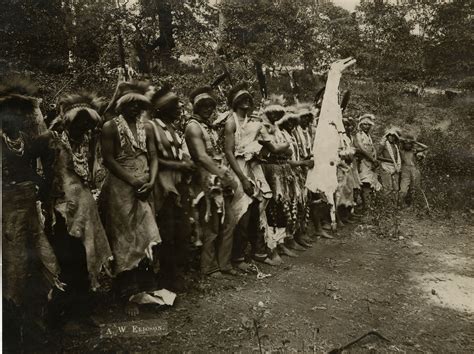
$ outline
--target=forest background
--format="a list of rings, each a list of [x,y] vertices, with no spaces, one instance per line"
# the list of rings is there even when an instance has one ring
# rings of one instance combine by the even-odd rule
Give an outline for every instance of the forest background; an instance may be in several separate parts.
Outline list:
[[[416,135],[419,140],[431,147],[422,165],[424,189],[432,208],[448,216],[459,210],[468,215],[474,214],[474,140],[473,90],[474,86],[474,37],[473,33],[474,4],[473,0],[456,0],[449,2],[422,0],[405,5],[393,5],[377,1],[366,1],[351,13],[330,3],[321,4],[315,0],[68,0],[0,0],[0,76],[15,73],[31,77],[39,86],[43,112],[48,119],[57,114],[54,105],[62,94],[84,89],[95,91],[110,98],[116,86],[118,71],[124,71],[131,77],[148,79],[159,85],[170,83],[183,98],[196,86],[210,84],[220,77],[226,76],[217,89],[220,101],[224,106],[224,93],[231,84],[245,80],[251,84],[257,103],[270,94],[284,94],[288,101],[311,101],[325,82],[325,73],[330,63],[338,58],[352,56],[357,59],[357,67],[343,78],[342,88],[351,90],[351,99],[346,115],[357,117],[364,113],[373,113],[377,117],[376,136],[381,136],[385,128],[396,125]]]

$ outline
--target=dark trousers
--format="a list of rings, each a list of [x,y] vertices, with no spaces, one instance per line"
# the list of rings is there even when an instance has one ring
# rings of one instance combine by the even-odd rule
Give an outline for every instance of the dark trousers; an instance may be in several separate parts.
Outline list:
[[[254,201],[249,207],[246,213],[241,218],[235,229],[234,233],[232,257],[232,262],[237,263],[245,261],[245,253],[248,243],[250,243],[252,255],[262,255],[267,253],[264,236],[265,230],[260,227],[260,218],[259,201]]]
[[[159,226],[162,243],[159,247],[160,273],[160,281],[164,287],[171,285],[175,279],[180,269],[183,269],[187,264],[190,236],[189,217],[183,208],[179,206],[174,195],[170,194],[165,200],[162,207],[157,214],[157,223]]]
[[[229,222],[225,220],[221,223],[222,214],[217,213],[216,205],[211,201],[207,201],[203,199],[198,203],[199,219],[203,234],[201,253],[201,272],[204,274],[211,274],[217,271],[228,271],[232,268],[231,261],[233,234],[228,226]],[[205,220],[206,210],[206,202],[211,202],[209,220]],[[231,218],[230,213],[225,213],[226,218]],[[230,203],[226,198],[226,207]]]

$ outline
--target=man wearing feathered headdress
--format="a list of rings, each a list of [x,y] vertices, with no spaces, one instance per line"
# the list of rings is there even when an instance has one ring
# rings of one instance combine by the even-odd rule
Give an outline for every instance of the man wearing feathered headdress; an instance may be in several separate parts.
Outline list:
[[[275,123],[277,127],[290,146],[291,154],[288,158],[287,163],[290,167],[291,177],[288,183],[291,194],[290,209],[291,213],[288,215],[287,236],[285,243],[290,249],[297,250],[304,250],[311,247],[311,240],[305,236],[306,226],[307,221],[306,218],[307,195],[305,185],[306,180],[307,168],[313,166],[313,161],[308,158],[305,159],[302,155],[301,148],[295,135],[296,130],[300,123],[300,118],[296,107],[288,107],[286,113],[280,120]]]
[[[233,214],[233,221],[235,225],[233,248],[233,263],[236,268],[245,271],[249,271],[249,265],[246,261],[245,252],[249,242],[251,246],[252,259],[273,265],[272,259],[268,257],[264,241],[268,227],[266,219],[265,210],[272,193],[264,175],[261,165],[257,157],[262,148],[261,137],[262,123],[259,118],[251,115],[253,107],[253,99],[245,83],[233,87],[228,94],[228,103],[229,109],[225,126],[225,151],[226,157],[232,171],[239,183],[230,207]],[[228,225],[229,233],[234,225]]]
[[[401,170],[400,193],[400,199],[402,203],[410,202],[407,199],[409,193],[413,195],[416,192],[422,192],[421,185],[421,174],[418,165],[418,158],[425,156],[423,155],[428,148],[428,146],[417,141],[413,135],[409,134],[406,134],[401,137],[401,147],[400,151],[401,161]]]
[[[314,108],[309,104],[301,103],[296,106],[297,115],[299,119],[298,124],[295,128],[293,134],[298,144],[299,149],[301,158],[305,160],[312,158],[312,152],[313,132],[311,128],[315,119]]]
[[[337,166],[338,187],[336,193],[336,198],[338,225],[341,226],[345,223],[352,223],[351,217],[353,209],[355,205],[354,190],[358,188],[358,184],[354,177],[353,168],[355,163],[354,160],[355,149],[350,136],[351,135],[352,123],[350,119],[344,118],[342,119],[345,131],[340,133],[341,143],[339,150],[339,154],[340,160]]]
[[[99,201],[105,229],[110,242],[114,258],[113,270],[117,290],[128,315],[135,316],[140,312],[137,303],[142,303],[142,292],[155,290],[155,274],[158,270],[158,261],[154,251],[155,247],[161,240],[152,206],[152,192],[158,172],[158,164],[153,127],[150,122],[143,119],[142,115],[150,106],[148,83],[134,81],[120,83],[114,107],[116,116],[104,124],[102,131],[102,151],[104,163],[109,173],[103,185]]]
[[[199,222],[203,235],[201,253],[201,273],[213,277],[219,277],[224,273],[233,273],[231,262],[232,242],[232,232],[226,232],[223,227],[229,225],[228,218],[233,216],[229,213],[228,203],[236,187],[236,183],[229,170],[225,165],[223,147],[218,144],[218,136],[211,123],[211,118],[217,106],[210,87],[201,87],[191,91],[190,100],[193,106],[193,116],[188,120],[185,130],[185,137],[186,147],[192,159],[197,166],[197,172],[192,181],[196,196],[193,202],[199,213]]]
[[[381,140],[378,150],[378,159],[380,162],[380,168],[381,180],[384,193],[393,197],[396,204],[398,201],[398,195],[400,178],[401,164],[401,158],[398,144],[400,137],[400,129],[394,127],[386,130],[384,135]]]
[[[98,112],[101,110],[103,100],[92,93],[64,95],[59,102],[62,132],[49,131],[38,138],[35,146],[41,155],[46,183],[44,184],[42,193],[45,199],[46,221],[46,230],[61,266],[60,280],[67,284],[65,292],[54,291],[50,308],[52,317],[57,323],[70,317],[87,317],[92,312],[92,302],[88,292],[99,287],[98,279],[100,272],[104,269],[108,270],[112,255],[105,231],[102,225],[95,200],[91,190],[94,184],[93,169],[95,165],[95,141],[93,137],[95,129],[101,125],[102,120]]]
[[[302,249],[294,240],[293,236],[297,222],[291,207],[296,197],[295,188],[295,177],[290,164],[297,149],[290,132],[283,132],[280,125],[284,125],[288,118],[282,97],[274,96],[264,106],[262,117],[263,124],[260,142],[263,146],[259,156],[266,179],[272,191],[272,197],[266,209],[266,214],[269,226],[266,239],[272,261],[278,264],[282,262],[280,255],[292,257],[298,256],[288,246],[295,248]]]
[[[362,199],[365,207],[371,207],[371,196],[373,192],[381,189],[381,185],[378,181],[378,176],[375,170],[378,165],[376,149],[375,148],[370,132],[375,123],[373,114],[363,114],[358,120],[358,130],[355,136],[354,143],[356,148],[356,152],[359,157],[359,174],[361,183],[362,195]]]
[[[15,351],[20,350],[15,346],[20,344],[20,340],[27,341],[31,338],[37,338],[40,328],[34,328],[34,324],[41,316],[46,305],[48,292],[54,287],[63,288],[59,280],[59,267],[53,250],[44,232],[43,218],[38,193],[39,178],[35,172],[37,153],[33,146],[41,127],[38,123],[39,101],[35,96],[36,87],[28,81],[17,78],[8,78],[0,83],[0,114],[2,141],[2,238],[3,310],[4,330],[3,335],[5,348]]]
[[[177,291],[183,290],[184,286],[183,269],[188,261],[187,246],[190,241],[190,215],[185,215],[191,211],[189,196],[189,186],[187,181],[195,170],[196,166],[184,152],[182,148],[182,139],[178,134],[174,124],[181,118],[181,104],[178,95],[172,91],[169,86],[164,86],[152,95],[152,117],[151,122],[154,129],[155,142],[159,163],[159,170],[154,190],[155,211],[162,239],[162,243],[159,250],[160,264],[160,284],[165,288]]]

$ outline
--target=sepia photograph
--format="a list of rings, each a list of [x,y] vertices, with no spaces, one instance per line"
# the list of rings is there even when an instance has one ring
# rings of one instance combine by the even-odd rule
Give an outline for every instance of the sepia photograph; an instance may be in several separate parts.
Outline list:
[[[474,353],[474,0],[0,0],[0,126],[2,138],[1,353],[182,353]]]

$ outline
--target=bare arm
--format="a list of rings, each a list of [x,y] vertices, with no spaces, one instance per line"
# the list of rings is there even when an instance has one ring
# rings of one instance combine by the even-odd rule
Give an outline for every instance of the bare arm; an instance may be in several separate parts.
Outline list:
[[[185,135],[185,139],[192,159],[196,164],[201,166],[209,172],[223,178],[225,171],[217,166],[214,160],[208,155],[206,151],[202,133],[201,129],[195,124],[191,124],[186,128]]]
[[[377,160],[385,162],[394,162],[390,159],[385,157],[384,154],[385,146],[381,144],[380,144],[377,150]]]
[[[356,149],[357,154],[358,153],[370,161],[375,162],[375,161],[371,155],[364,149],[362,147],[359,141],[358,134],[355,137],[354,141],[354,145]]]
[[[235,157],[235,135],[236,127],[235,122],[232,115],[230,115],[226,122],[225,127],[225,155],[232,169],[240,180],[243,181],[246,177],[242,171]]]
[[[158,159],[156,150],[156,146],[154,136],[154,132],[150,122],[145,122],[144,128],[145,128],[146,137],[147,153],[149,161],[150,170],[150,174],[149,181],[144,183],[138,188],[137,192],[137,196],[147,198],[148,194],[152,189],[157,177],[158,171]]]
[[[154,146],[158,160],[159,170],[177,170],[192,171],[195,166],[190,160],[188,156],[183,156],[183,158],[180,162],[172,158],[165,158],[163,153],[160,149],[158,142],[161,138],[159,131],[154,129],[153,125],[154,123],[150,121],[150,126],[153,132],[153,136],[152,143]],[[160,147],[164,149],[163,145]]]
[[[130,185],[136,188],[140,187],[143,183],[139,181],[133,176],[117,162],[114,155],[115,149],[115,145],[117,142],[118,132],[116,127],[113,121],[109,121],[104,124],[102,129],[101,142],[104,166],[113,174],[120,179]]]
[[[289,159],[288,164],[293,167],[304,166],[306,165],[307,166],[311,164],[312,163],[308,160],[290,160]]]
[[[269,141],[259,141],[260,144],[267,149],[270,153],[275,154],[282,154],[288,151],[290,146],[289,145],[288,143],[280,144],[274,144],[273,142]]]
[[[150,163],[150,178],[149,182],[153,184],[155,183],[158,172],[158,160],[156,147],[154,139],[154,132],[150,122],[145,122],[144,126],[146,134],[146,143],[148,152],[148,156]]]
[[[263,124],[260,131],[260,139],[258,141],[266,150],[273,154],[281,154],[285,153],[290,150],[290,146],[289,143],[285,143],[279,144],[274,143],[270,137],[270,134],[267,129]]]
[[[159,165],[161,169],[175,170],[179,170],[181,167],[181,162],[173,160],[169,160],[164,158],[159,157],[158,160]]]
[[[428,146],[417,141],[415,141],[415,148],[416,152],[422,152],[428,149]]]

